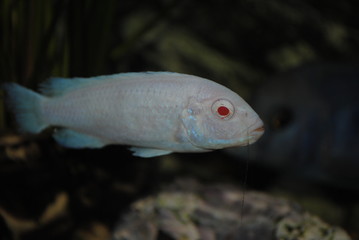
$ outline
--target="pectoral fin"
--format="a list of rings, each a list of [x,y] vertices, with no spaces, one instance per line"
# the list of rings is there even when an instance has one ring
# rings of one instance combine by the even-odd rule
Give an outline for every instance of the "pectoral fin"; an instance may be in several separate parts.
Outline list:
[[[147,148],[135,147],[131,147],[130,150],[133,151],[133,155],[136,156],[140,157],[147,158],[164,155],[170,154],[172,151],[167,150],[155,149]]]
[[[53,136],[58,143],[66,147],[71,148],[100,148],[106,145],[106,143],[95,137],[80,133],[73,130],[67,129],[60,129],[55,132]]]

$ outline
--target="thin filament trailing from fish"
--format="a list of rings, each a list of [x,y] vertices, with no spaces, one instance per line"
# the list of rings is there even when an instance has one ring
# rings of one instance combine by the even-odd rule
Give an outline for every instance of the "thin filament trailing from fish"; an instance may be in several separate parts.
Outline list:
[[[245,168],[243,183],[242,185],[243,191],[241,205],[240,223],[241,227],[242,226],[242,222],[244,210],[245,195],[246,191],[246,187],[248,174],[249,168],[249,163],[248,161],[250,153],[249,144],[249,137],[248,139],[249,133],[249,127],[247,130],[247,154],[248,156],[245,161],[246,161]]]

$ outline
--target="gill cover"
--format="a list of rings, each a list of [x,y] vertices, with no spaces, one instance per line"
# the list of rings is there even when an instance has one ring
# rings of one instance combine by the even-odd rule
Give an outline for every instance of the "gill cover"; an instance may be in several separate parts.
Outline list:
[[[183,111],[181,117],[182,125],[184,128],[189,141],[195,146],[204,149],[220,149],[233,142],[233,139],[228,139],[227,126],[226,122],[234,115],[234,107],[228,100],[222,99],[204,101],[203,103],[198,102],[195,98],[191,98],[188,105]]]

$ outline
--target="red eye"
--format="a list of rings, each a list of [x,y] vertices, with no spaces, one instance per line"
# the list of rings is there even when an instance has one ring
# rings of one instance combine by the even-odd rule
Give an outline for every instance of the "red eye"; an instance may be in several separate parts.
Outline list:
[[[224,117],[228,116],[230,112],[230,111],[227,107],[223,106],[220,106],[217,110],[218,114]]]
[[[226,120],[231,118],[234,112],[234,108],[232,104],[232,103],[225,99],[220,99],[216,101],[215,101],[212,106],[212,110],[213,114],[222,119]]]

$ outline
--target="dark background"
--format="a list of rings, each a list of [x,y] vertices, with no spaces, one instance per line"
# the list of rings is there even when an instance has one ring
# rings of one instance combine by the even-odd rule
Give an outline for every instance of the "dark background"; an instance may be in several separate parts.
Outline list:
[[[41,82],[52,76],[71,77],[79,76],[85,77],[123,72],[146,71],[171,71],[192,74],[211,79],[232,89],[244,98],[249,100],[255,89],[272,77],[302,65],[325,62],[344,63],[357,61],[359,54],[359,27],[358,4],[356,0],[274,0],[202,1],[180,0],[118,0],[98,1],[94,0],[56,1],[1,0],[0,5],[0,82],[15,82],[33,89]],[[35,143],[40,154],[19,163],[6,154],[6,144],[2,144],[0,207],[10,213],[17,219],[39,220],[48,204],[52,203],[59,192],[66,192],[69,197],[70,214],[66,215],[67,225],[62,222],[33,233],[38,237],[71,235],[79,229],[91,229],[93,221],[103,223],[104,228],[111,229],[120,212],[134,199],[157,190],[159,186],[180,175],[192,175],[204,181],[227,181],[241,185],[247,175],[249,188],[288,193],[288,187],[278,188],[271,186],[272,173],[262,169],[250,168],[246,172],[246,163],[231,159],[221,153],[175,155],[159,159],[143,160],[131,157],[125,148],[108,147],[102,150],[68,150],[60,148],[45,135],[40,137],[19,136],[20,145],[14,147],[21,149]],[[302,193],[291,198],[300,200],[306,197],[319,201],[319,205],[307,204],[329,222],[346,228],[353,237],[358,237],[358,194],[341,187],[329,190],[299,183],[293,192]],[[15,128],[12,117],[5,109],[4,96],[0,97],[0,128],[5,135],[13,134]],[[11,235],[4,222],[1,233],[9,239]],[[317,210],[324,205],[329,208]]]

